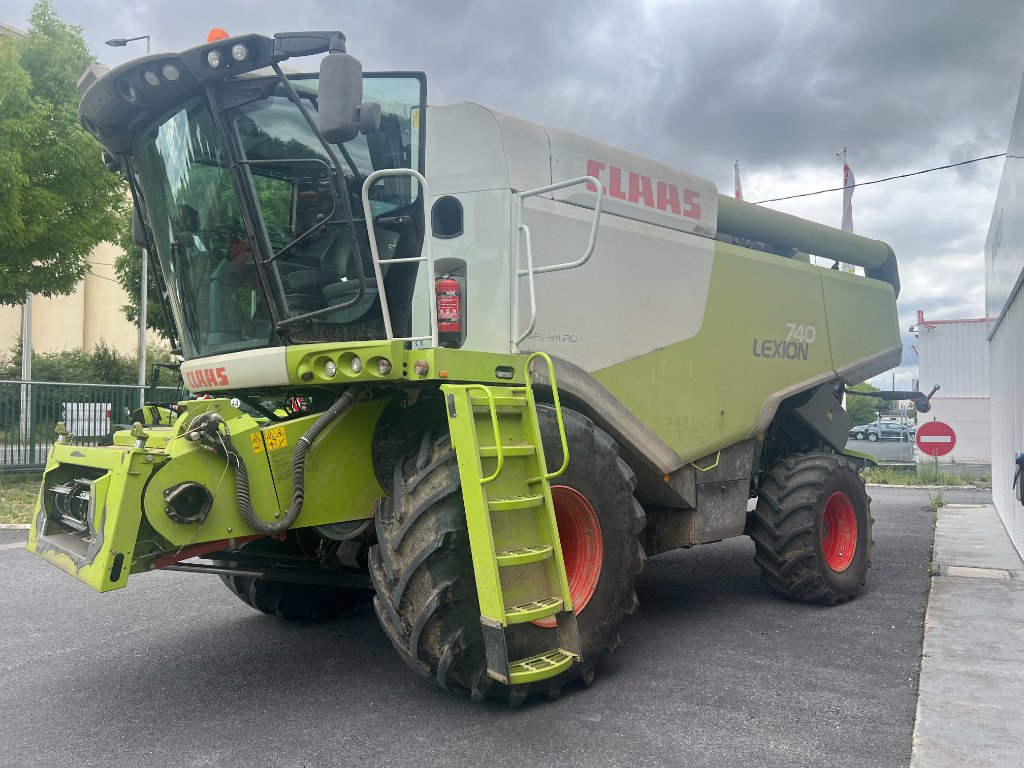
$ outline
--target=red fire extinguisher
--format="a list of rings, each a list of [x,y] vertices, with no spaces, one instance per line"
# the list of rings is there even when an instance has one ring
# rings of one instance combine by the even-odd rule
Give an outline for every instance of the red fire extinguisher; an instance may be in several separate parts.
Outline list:
[[[446,274],[435,282],[435,290],[437,314],[438,343],[444,345],[459,345],[462,341],[462,294],[460,284],[449,275]]]

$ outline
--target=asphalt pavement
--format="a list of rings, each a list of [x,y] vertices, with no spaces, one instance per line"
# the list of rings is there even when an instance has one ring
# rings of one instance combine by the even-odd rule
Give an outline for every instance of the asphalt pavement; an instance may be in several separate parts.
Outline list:
[[[601,662],[592,688],[572,688],[558,702],[530,701],[519,711],[498,702],[475,705],[415,676],[395,655],[370,609],[328,625],[298,626],[271,619],[246,607],[210,576],[167,572],[133,576],[127,589],[101,596],[21,549],[4,546],[24,540],[24,532],[0,531],[0,766],[174,765],[179,766],[464,766],[492,765],[625,766],[904,766],[910,762],[934,517],[925,491],[872,488],[875,548],[868,590],[853,602],[832,608],[794,603],[776,597],[760,582],[750,541],[744,538],[653,557],[639,580],[640,613],[626,621],[623,650]],[[946,490],[946,501],[985,502],[984,494]]]

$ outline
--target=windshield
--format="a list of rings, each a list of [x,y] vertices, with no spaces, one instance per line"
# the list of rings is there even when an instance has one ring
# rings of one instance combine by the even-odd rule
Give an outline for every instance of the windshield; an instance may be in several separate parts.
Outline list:
[[[289,342],[367,340],[385,337],[360,196],[363,181],[373,170],[399,167],[422,169],[422,82],[417,76],[365,76],[363,99],[381,104],[380,128],[333,149],[346,179],[355,226],[351,233],[330,157],[280,82],[273,78],[248,78],[226,83],[219,98],[236,106],[226,113],[232,132],[226,147],[205,100],[194,99],[134,140],[134,170],[186,358],[279,344],[271,318],[278,317]],[[418,256],[423,234],[418,185],[408,177],[382,179],[370,190],[370,214],[376,222],[376,239],[396,333],[411,325],[411,300],[417,264],[386,264],[392,258]],[[308,112],[317,119],[318,78],[299,76],[292,82]],[[249,188],[239,204],[231,168],[239,166]],[[293,322],[294,318],[337,307],[336,311]],[[243,218],[242,209],[251,198],[253,209]]]
[[[237,107],[229,113],[271,251],[270,275],[289,334],[295,342],[381,337],[383,332],[379,301],[360,194],[366,177],[375,170],[386,168],[419,168],[421,81],[407,77],[365,78],[363,99],[381,104],[380,128],[335,148],[348,187],[355,226],[353,239],[331,171],[331,158],[293,102],[283,84],[270,79],[263,97]],[[421,235],[417,184],[408,176],[378,180],[370,190],[370,214],[376,221],[375,234],[386,286],[391,297],[392,282],[405,283],[416,270],[404,268],[404,280],[391,276],[388,261],[400,251],[416,256]],[[292,78],[292,84],[309,114],[316,117],[319,97],[317,77]],[[339,309],[294,323],[290,319],[334,307]],[[366,277],[360,297],[360,276]]]
[[[268,345],[271,334],[270,316],[255,267],[254,255],[231,180],[222,146],[206,103],[195,100],[137,139],[135,151],[135,165],[158,258],[186,356],[193,357]]]

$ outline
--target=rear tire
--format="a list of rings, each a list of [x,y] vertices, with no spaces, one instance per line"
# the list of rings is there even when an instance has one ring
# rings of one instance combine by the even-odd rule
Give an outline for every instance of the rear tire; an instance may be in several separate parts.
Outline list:
[[[600,530],[600,573],[595,584],[585,588],[592,593],[577,616],[583,661],[556,677],[527,685],[505,686],[487,677],[479,607],[456,457],[447,434],[434,441],[426,434],[419,449],[395,469],[394,494],[383,503],[377,519],[377,544],[370,551],[370,572],[377,594],[374,603],[384,631],[407,664],[447,689],[470,694],[476,702],[493,695],[506,698],[514,705],[521,704],[527,695],[542,692],[556,698],[564,685],[576,679],[591,682],[595,663],[607,650],[617,650],[623,617],[637,609],[634,581],[645,559],[638,537],[646,523],[643,511],[632,495],[636,478],[617,455],[617,446],[611,438],[578,413],[562,410],[570,448],[570,466],[554,483],[574,490],[558,494],[564,499],[585,499],[599,523],[585,530]],[[528,624],[505,629],[510,661],[558,646],[555,628]],[[538,405],[538,414],[549,468],[559,466],[562,458],[553,408]],[[593,563],[577,569],[585,578],[593,578]],[[555,514],[574,514],[559,503]],[[575,572],[567,557],[567,574]]]
[[[863,480],[852,463],[843,456],[828,454],[801,454],[780,459],[762,478],[758,503],[751,517],[750,535],[755,544],[755,562],[760,566],[762,579],[776,591],[799,601],[818,601],[832,605],[851,599],[863,588],[871,562],[872,522],[870,503]]]
[[[247,576],[221,575],[221,579],[228,589],[247,605],[262,612],[288,621],[307,622],[322,622],[350,615],[361,606],[371,602],[373,595],[373,590],[355,588],[267,581]]]
[[[875,442],[879,439],[877,434],[875,433],[869,433],[867,436],[867,440],[871,442]]]
[[[249,576],[223,574],[220,578],[224,585],[245,604],[268,615],[276,616],[287,621],[320,622],[350,615],[373,599],[373,589],[356,587],[269,581]],[[292,558],[300,556],[318,564],[325,571],[338,572],[346,569],[329,567],[324,564],[335,560],[338,543],[319,535],[313,528],[289,530],[287,539],[282,542],[262,538],[247,545],[245,549],[266,554],[278,553]],[[365,569],[367,545],[363,543],[358,565]],[[233,563],[215,560],[220,566],[231,567]]]

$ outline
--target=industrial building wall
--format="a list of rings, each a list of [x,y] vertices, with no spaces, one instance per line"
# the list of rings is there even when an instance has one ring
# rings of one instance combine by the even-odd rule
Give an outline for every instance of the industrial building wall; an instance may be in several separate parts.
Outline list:
[[[1024,291],[1019,288],[1004,312],[1002,320],[991,339],[992,371],[992,420],[993,500],[1016,547],[1024,555],[1024,508],[1015,498],[1012,486],[1015,456],[1024,451]]]
[[[919,414],[917,420],[918,426],[933,420],[944,422],[952,427],[956,436],[956,443],[952,452],[938,459],[939,463],[949,463],[981,465],[974,473],[979,475],[988,471],[987,467],[991,463],[992,443],[991,400],[987,397],[941,398],[936,396],[931,400],[932,408],[927,414]],[[925,460],[923,453],[920,460]]]
[[[1024,280],[1024,82],[1011,131],[1007,155],[986,243],[986,316],[995,320],[990,337],[990,374],[992,419],[993,501],[1016,548],[1024,555],[1024,507],[1015,499],[1013,489],[1014,457],[1024,450],[1024,290],[1021,285]]]
[[[935,398],[990,397],[989,347],[987,337],[992,324],[984,319],[932,321],[925,319],[917,323],[920,388],[927,393],[936,383],[942,387]]]

